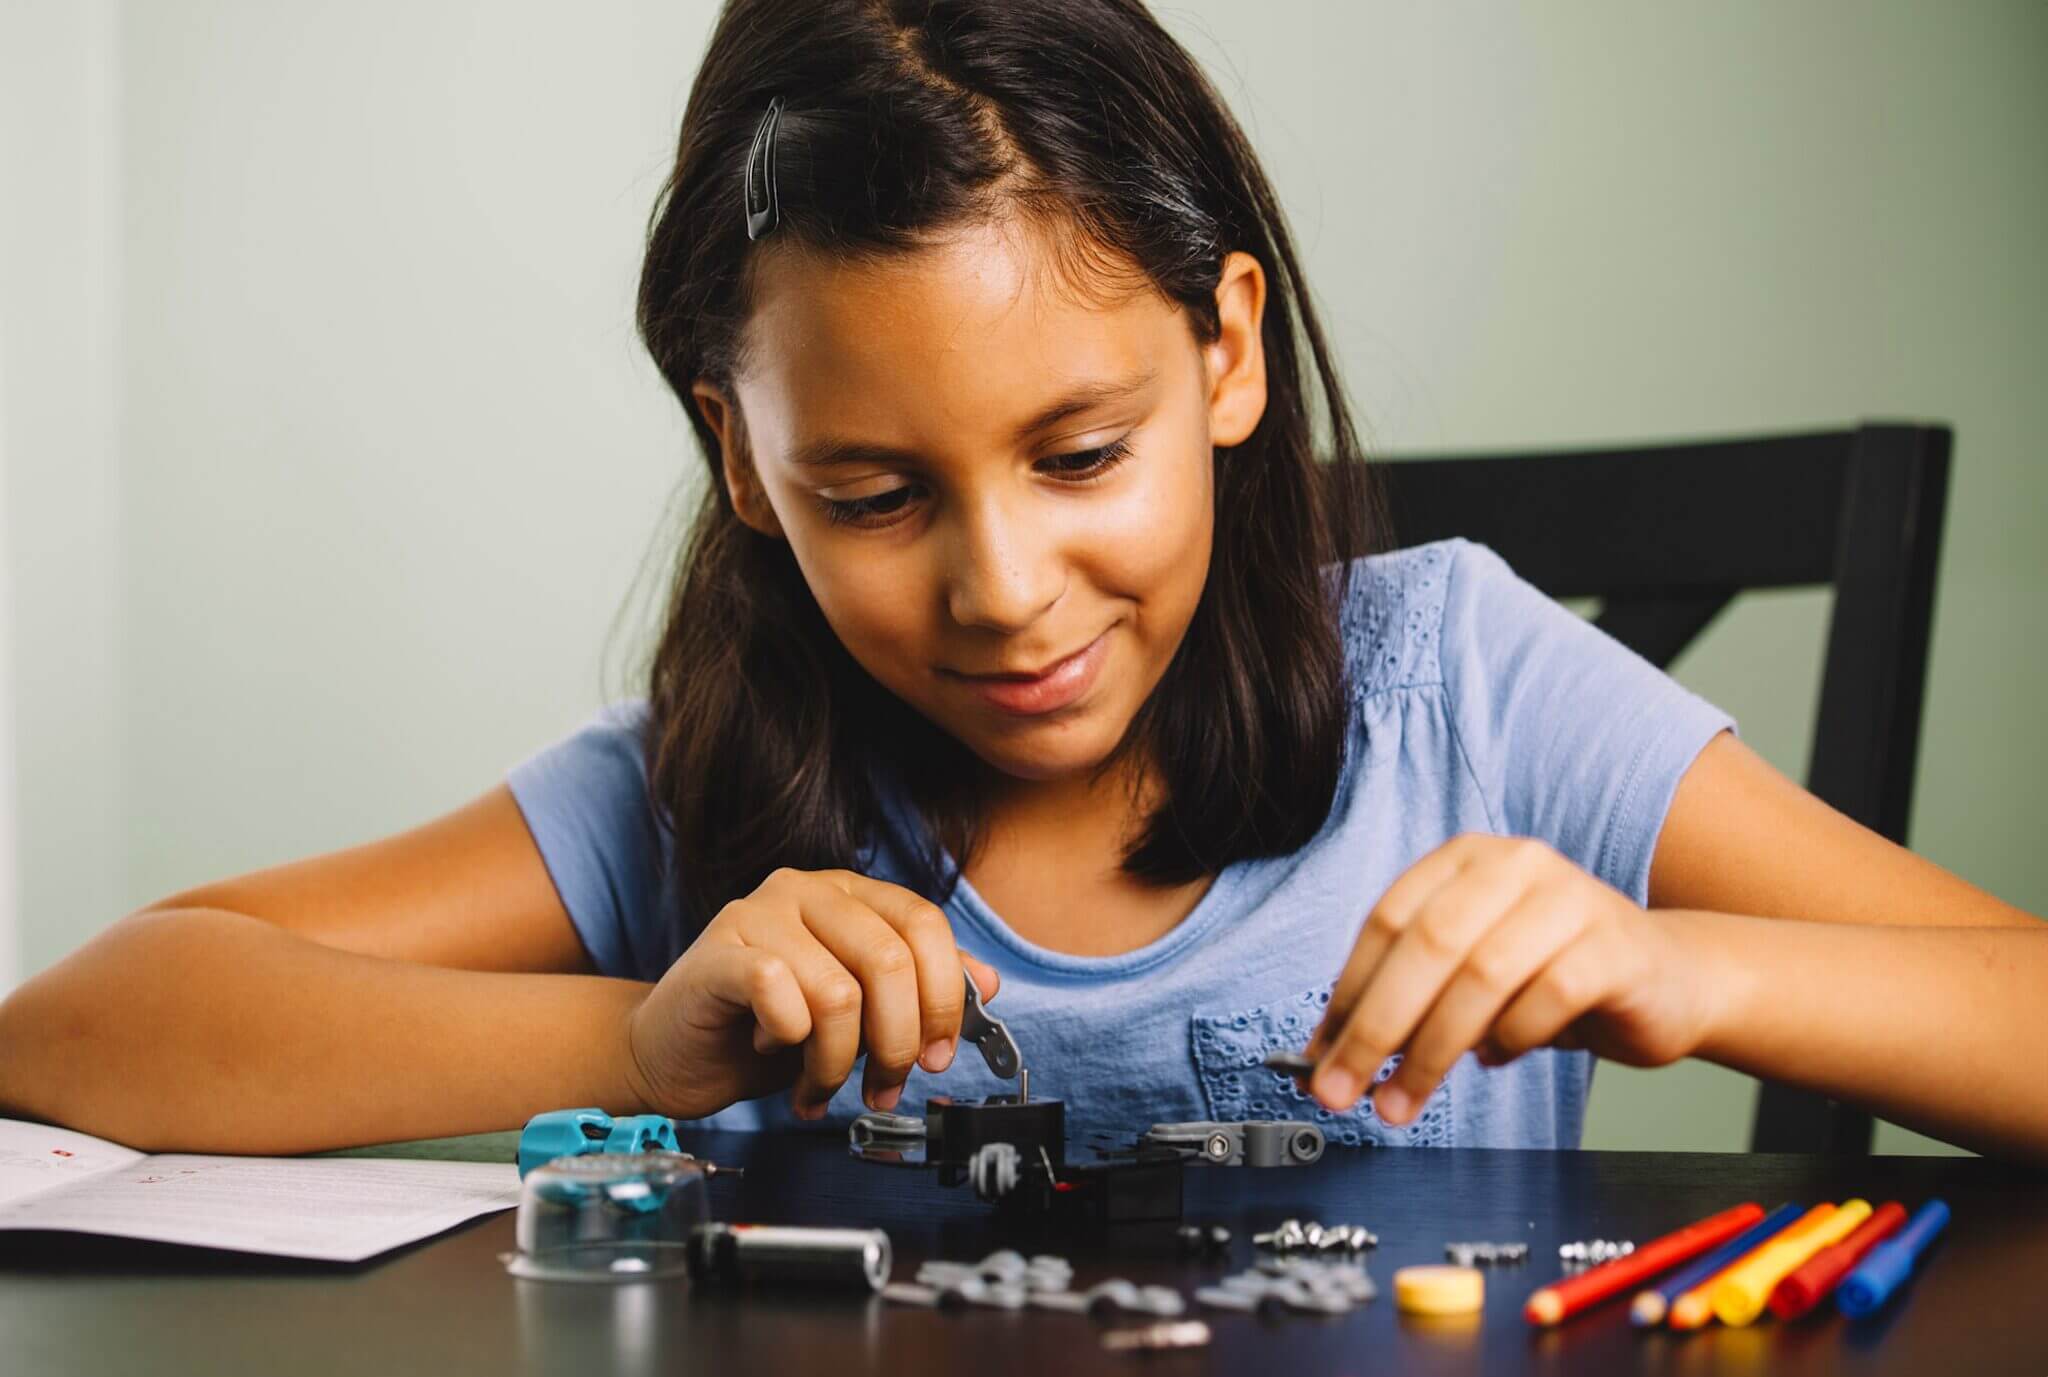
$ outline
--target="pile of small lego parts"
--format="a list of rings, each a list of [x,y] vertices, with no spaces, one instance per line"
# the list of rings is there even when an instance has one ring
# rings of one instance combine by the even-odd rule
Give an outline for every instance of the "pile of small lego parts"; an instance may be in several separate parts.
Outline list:
[[[1028,1307],[1104,1316],[1120,1312],[1170,1318],[1185,1313],[1185,1300],[1175,1288],[1140,1284],[1114,1277],[1079,1292],[1072,1289],[1073,1268],[1066,1259],[1051,1255],[1025,1256],[1005,1248],[972,1263],[933,1260],[920,1265],[913,1282],[893,1282],[881,1289],[883,1298],[894,1303],[935,1308],[969,1305],[1014,1310]]]
[[[1567,1242],[1559,1246],[1559,1260],[1568,1271],[1603,1264],[1633,1253],[1635,1248],[1633,1241],[1623,1240],[1591,1239]]]
[[[1378,1237],[1363,1226],[1342,1224],[1326,1226],[1318,1222],[1288,1218],[1272,1231],[1254,1235],[1253,1242],[1259,1249],[1285,1255],[1301,1252],[1355,1256],[1378,1245]]]

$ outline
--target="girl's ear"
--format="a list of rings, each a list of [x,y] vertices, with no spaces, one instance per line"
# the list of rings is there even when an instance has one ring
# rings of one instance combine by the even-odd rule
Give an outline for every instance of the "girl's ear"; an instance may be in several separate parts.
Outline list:
[[[700,378],[692,385],[692,397],[710,429],[719,439],[723,480],[735,512],[744,524],[764,535],[779,538],[784,534],[778,520],[764,493],[747,448],[744,425],[736,402],[714,383]]]
[[[1268,401],[1261,326],[1266,296],[1266,281],[1262,267],[1252,255],[1239,251],[1227,255],[1216,290],[1219,325],[1219,338],[1204,347],[1204,363],[1208,382],[1211,443],[1220,446],[1234,446],[1246,440],[1258,424]]]

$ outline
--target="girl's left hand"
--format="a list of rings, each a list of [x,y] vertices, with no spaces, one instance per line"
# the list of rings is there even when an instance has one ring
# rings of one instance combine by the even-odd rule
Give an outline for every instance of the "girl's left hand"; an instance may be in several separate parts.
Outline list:
[[[1411,866],[1385,893],[1366,920],[1306,1054],[1317,1062],[1310,1090],[1329,1109],[1348,1110],[1393,1053],[1404,1053],[1399,1069],[1375,1092],[1374,1111],[1390,1125],[1409,1121],[1462,1053],[1475,1049],[1482,1064],[1499,1066],[1540,1045],[1587,1049],[1613,1060],[1641,1066],[1663,1065],[1696,1051],[1710,1031],[1719,994],[1712,953],[1688,937],[1692,929],[1680,912],[1651,914],[1537,840],[1470,833],[1453,839]]]

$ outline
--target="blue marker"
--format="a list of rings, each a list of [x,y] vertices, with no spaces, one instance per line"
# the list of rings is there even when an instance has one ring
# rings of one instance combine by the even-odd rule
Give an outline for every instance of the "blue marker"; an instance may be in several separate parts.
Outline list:
[[[1751,1227],[1683,1268],[1660,1286],[1639,1292],[1631,1304],[1631,1320],[1638,1327],[1653,1327],[1662,1323],[1672,1303],[1681,1295],[1699,1285],[1798,1219],[1805,1209],[1797,1203],[1786,1203]]]
[[[1950,1208],[1937,1198],[1924,1204],[1896,1234],[1878,1245],[1840,1282],[1836,1295],[1839,1310],[1851,1318],[1863,1318],[1882,1307],[1911,1274],[1918,1257],[1950,1221]]]

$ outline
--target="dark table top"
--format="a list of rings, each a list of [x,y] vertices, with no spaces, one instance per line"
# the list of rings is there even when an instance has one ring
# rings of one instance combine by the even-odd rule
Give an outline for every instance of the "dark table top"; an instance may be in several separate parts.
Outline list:
[[[1203,1311],[1215,1334],[1207,1350],[1130,1357],[1101,1351],[1096,1321],[1042,1310],[933,1312],[840,1293],[694,1291],[685,1283],[582,1285],[513,1281],[498,1262],[513,1240],[512,1214],[499,1214],[363,1265],[342,1267],[48,1233],[0,1236],[0,1369],[12,1374],[467,1373],[1016,1373],[1039,1377],[1133,1370],[1281,1374],[1416,1372],[2048,1373],[2048,1325],[2039,1309],[2048,1275],[2048,1175],[1981,1159],[1335,1148],[1315,1168],[1189,1168],[1187,1218],[1229,1225],[1237,1235],[1227,1263],[1185,1262],[1167,1246],[1002,1238],[970,1191],[942,1189],[930,1174],[852,1161],[840,1136],[692,1133],[683,1146],[747,1174],[713,1180],[713,1212],[725,1219],[887,1228],[902,1280],[925,1258],[975,1259],[1008,1242],[1072,1257],[1079,1287],[1112,1275],[1192,1289],[1250,1264],[1250,1235],[1288,1216],[1370,1226],[1382,1241],[1368,1261],[1383,1296],[1345,1317],[1260,1318]],[[1914,1206],[1936,1194],[1951,1202],[1955,1218],[1907,1291],[1876,1317],[1852,1326],[1829,1307],[1800,1322],[1683,1335],[1632,1331],[1622,1298],[1548,1333],[1529,1329],[1518,1312],[1529,1291],[1557,1276],[1556,1246],[1569,1238],[1650,1238],[1736,1203],[1837,1200],[1856,1195]],[[1394,1310],[1389,1279],[1396,1266],[1440,1261],[1446,1240],[1528,1240],[1531,1261],[1489,1269],[1484,1315],[1466,1324],[1421,1323]]]

